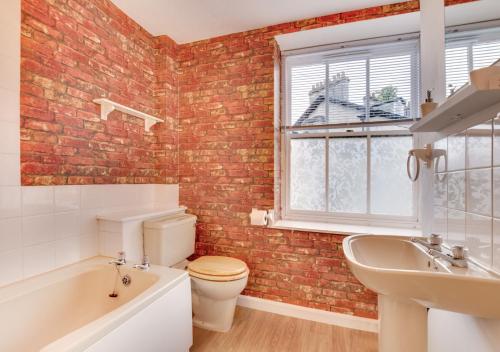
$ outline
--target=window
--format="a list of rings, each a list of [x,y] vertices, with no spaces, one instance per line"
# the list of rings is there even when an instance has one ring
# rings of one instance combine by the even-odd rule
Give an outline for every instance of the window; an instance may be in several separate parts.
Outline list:
[[[386,221],[416,223],[415,188],[406,175],[406,160],[409,150],[413,148],[413,137],[406,129],[418,114],[418,48],[415,40],[311,53],[284,56],[285,115],[283,119],[282,134],[284,142],[284,186],[282,204],[284,218],[293,219],[337,221],[356,221],[364,223],[374,223]]]
[[[500,58],[500,29],[497,28],[493,29],[485,29],[466,32],[448,33],[446,37],[446,83],[448,96],[465,84],[469,82],[469,72],[476,69],[489,66]]]

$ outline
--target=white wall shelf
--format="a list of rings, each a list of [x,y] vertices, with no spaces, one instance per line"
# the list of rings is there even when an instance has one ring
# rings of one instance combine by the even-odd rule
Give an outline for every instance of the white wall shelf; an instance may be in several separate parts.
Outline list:
[[[107,120],[108,116],[112,111],[117,110],[130,115],[143,119],[145,122],[145,131],[149,131],[152,126],[157,123],[164,122],[162,119],[152,116],[131,108],[104,98],[93,99],[94,103],[101,105],[101,120]]]
[[[500,103],[500,89],[488,90],[481,90],[477,88],[472,84],[468,84],[455,93],[440,105],[433,111],[409,128],[411,132],[441,132],[451,125],[456,124],[469,119],[476,121],[481,112],[486,110]],[[484,116],[488,119],[496,116]]]

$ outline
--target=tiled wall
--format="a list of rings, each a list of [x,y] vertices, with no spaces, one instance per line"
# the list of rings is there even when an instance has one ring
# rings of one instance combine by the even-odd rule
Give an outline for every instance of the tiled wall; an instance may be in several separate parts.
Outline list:
[[[8,192],[0,188],[0,286],[27,277],[78,261],[98,254],[98,223],[95,215],[107,212],[131,208],[150,207],[173,208],[178,206],[178,185],[161,185],[145,184],[143,185],[95,185],[11,187]]]
[[[462,244],[468,248],[470,256],[487,266],[500,272],[500,118],[496,118],[472,127],[460,133],[450,136],[435,143],[435,148],[447,150],[447,163],[442,157],[435,169],[434,178],[433,206],[434,210],[433,232],[441,234],[452,244]]]
[[[6,0],[2,2],[2,10],[0,13],[0,21],[2,28],[0,32],[0,143],[0,190],[7,186],[18,186],[20,183],[20,172],[19,168],[20,158],[20,143],[19,139],[20,123],[20,100],[19,96],[20,86],[20,27],[21,17],[19,0]],[[9,188],[5,188],[5,192],[9,192]]]

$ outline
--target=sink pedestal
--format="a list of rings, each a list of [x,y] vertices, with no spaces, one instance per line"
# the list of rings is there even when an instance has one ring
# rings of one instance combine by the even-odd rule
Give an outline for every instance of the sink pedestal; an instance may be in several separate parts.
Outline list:
[[[412,301],[384,295],[378,295],[379,323],[379,352],[423,352],[427,351],[427,308]]]

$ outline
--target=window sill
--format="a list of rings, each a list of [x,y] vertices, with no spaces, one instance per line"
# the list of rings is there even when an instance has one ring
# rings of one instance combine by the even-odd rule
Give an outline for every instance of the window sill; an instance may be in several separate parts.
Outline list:
[[[422,236],[422,233],[421,229],[415,228],[403,228],[391,227],[371,226],[333,223],[284,220],[278,220],[273,225],[268,227],[275,229],[316,232],[346,235],[360,234],[383,235],[415,236]]]

